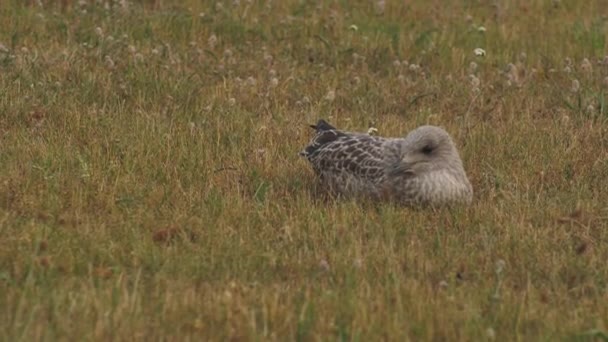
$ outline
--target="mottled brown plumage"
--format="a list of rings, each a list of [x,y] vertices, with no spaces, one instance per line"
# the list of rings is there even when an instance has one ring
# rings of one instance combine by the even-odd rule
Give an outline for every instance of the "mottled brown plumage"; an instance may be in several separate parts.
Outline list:
[[[316,132],[310,143],[300,154],[308,159],[324,187],[333,194],[344,196],[357,196],[398,201],[405,204],[436,205],[455,203],[470,203],[472,196],[472,188],[464,170],[457,150],[449,134],[439,127],[431,126],[422,126],[412,131],[404,138],[387,138],[372,136],[362,133],[340,131],[322,119],[317,124],[311,126]]]

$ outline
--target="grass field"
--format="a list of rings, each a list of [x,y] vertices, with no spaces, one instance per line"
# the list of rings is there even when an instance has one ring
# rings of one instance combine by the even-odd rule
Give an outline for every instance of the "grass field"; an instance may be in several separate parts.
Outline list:
[[[502,341],[608,340],[608,56],[608,7],[603,0],[424,1],[185,1],[29,1],[1,1],[0,7],[0,341],[64,340],[369,340]],[[312,136],[307,125],[322,117],[343,129],[365,131],[373,125],[385,136],[402,136],[420,124],[437,124],[449,131],[458,145],[475,192],[472,206],[418,211],[393,205],[319,198],[310,166],[297,155]]]

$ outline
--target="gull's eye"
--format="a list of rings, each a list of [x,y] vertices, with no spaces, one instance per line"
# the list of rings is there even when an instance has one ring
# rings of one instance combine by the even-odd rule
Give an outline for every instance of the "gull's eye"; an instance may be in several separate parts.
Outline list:
[[[425,145],[422,149],[421,152],[426,155],[428,155],[432,153],[434,149],[433,146],[429,145]]]

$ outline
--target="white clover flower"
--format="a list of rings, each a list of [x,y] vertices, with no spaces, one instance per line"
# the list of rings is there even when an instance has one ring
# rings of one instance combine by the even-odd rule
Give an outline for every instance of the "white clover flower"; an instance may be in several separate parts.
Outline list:
[[[474,54],[477,56],[481,57],[486,56],[486,51],[484,49],[480,48],[475,48],[474,50]]]
[[[401,66],[401,62],[398,60],[394,60],[393,62],[393,66],[396,68],[400,68]]]

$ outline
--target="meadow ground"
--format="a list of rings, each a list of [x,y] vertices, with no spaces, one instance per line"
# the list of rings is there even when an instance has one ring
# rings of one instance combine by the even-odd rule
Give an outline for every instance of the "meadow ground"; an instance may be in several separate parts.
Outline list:
[[[25,2],[16,0],[0,2],[0,340],[6,340],[390,340],[608,340],[608,56],[608,8],[602,0],[423,1],[194,1],[95,1]],[[376,127],[382,135],[399,136],[424,123],[439,124],[454,136],[475,189],[475,200],[469,208],[414,210],[392,205],[318,199],[312,170],[297,154],[312,135],[308,126],[321,116],[349,131]]]

